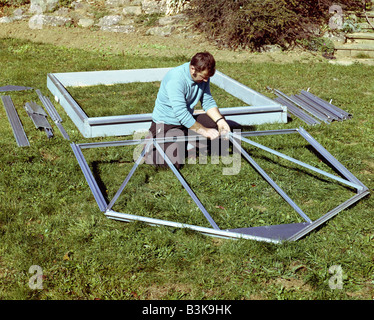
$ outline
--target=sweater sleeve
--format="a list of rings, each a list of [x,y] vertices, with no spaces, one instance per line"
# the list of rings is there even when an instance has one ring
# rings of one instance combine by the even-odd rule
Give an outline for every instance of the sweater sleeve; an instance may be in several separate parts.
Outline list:
[[[207,111],[212,108],[217,107],[217,105],[213,97],[212,96],[210,89],[210,79],[206,84],[205,82],[205,87],[203,93],[201,97],[201,104],[204,111]]]

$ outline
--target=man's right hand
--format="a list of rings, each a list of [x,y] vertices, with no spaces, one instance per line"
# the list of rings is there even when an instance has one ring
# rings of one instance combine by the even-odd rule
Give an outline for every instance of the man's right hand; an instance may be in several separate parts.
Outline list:
[[[220,134],[219,131],[213,128],[207,128],[203,127],[205,128],[199,128],[197,131],[197,133],[202,135],[207,138],[212,140],[218,138]]]

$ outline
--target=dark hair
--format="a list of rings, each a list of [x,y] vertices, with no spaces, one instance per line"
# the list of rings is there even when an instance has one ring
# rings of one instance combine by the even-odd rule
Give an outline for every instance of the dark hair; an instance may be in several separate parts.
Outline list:
[[[208,70],[208,74],[209,76],[213,76],[215,72],[215,60],[213,56],[213,55],[208,52],[199,52],[194,55],[191,60],[191,65],[194,66],[194,67],[197,72],[201,72],[205,70]]]

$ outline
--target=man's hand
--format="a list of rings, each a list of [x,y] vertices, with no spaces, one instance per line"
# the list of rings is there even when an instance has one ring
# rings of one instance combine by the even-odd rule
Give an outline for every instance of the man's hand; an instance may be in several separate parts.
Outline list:
[[[219,134],[223,136],[227,135],[231,130],[229,125],[228,124],[225,119],[223,119],[219,121],[218,120],[217,125]]]
[[[204,128],[206,127],[198,129],[197,133],[202,135],[207,138],[212,140],[218,138],[220,134],[219,131],[213,128]]]
[[[225,119],[219,111],[218,107],[216,107],[209,109],[207,112],[207,114],[216,124],[217,125],[219,134],[223,136],[227,135],[231,130],[229,125],[228,124]]]
[[[212,140],[218,138],[219,136],[219,131],[213,128],[207,128],[203,126],[203,125],[196,121],[193,126],[190,127],[190,129],[203,136],[207,138]]]

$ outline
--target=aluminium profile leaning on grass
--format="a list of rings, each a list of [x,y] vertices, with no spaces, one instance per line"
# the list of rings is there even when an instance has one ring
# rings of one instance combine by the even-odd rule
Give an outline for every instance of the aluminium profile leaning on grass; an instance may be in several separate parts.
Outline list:
[[[188,135],[192,131],[208,139],[217,141],[220,136],[231,131],[230,127],[226,120],[219,111],[217,105],[210,92],[210,78],[215,74],[215,58],[208,52],[199,52],[192,57],[191,61],[170,70],[162,80],[153,111],[149,137],[158,138],[182,136]],[[169,158],[178,169],[184,162],[187,148],[192,147],[188,151],[189,155],[196,155],[196,144],[193,146],[184,142],[163,143],[163,149]],[[163,159],[154,146],[147,154],[145,159],[146,163],[164,167],[168,166]],[[200,100],[202,107],[205,112],[196,116],[193,115],[195,107]],[[215,146],[219,144],[211,143]]]

